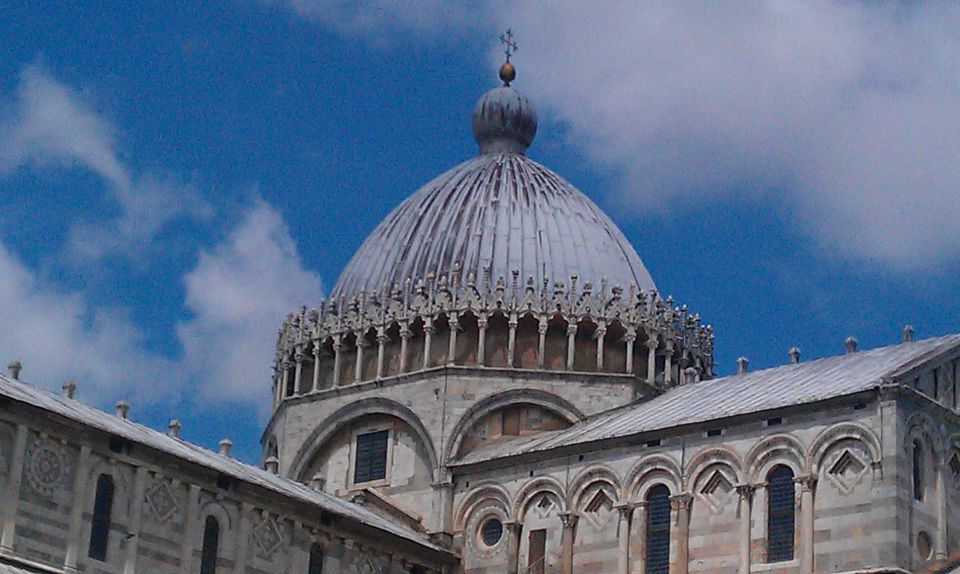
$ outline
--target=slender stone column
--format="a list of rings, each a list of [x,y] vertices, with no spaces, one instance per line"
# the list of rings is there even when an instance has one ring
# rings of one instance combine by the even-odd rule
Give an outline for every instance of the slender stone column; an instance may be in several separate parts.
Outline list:
[[[596,367],[598,372],[602,371],[604,367],[604,343],[606,328],[604,327],[600,327],[595,331],[594,337],[597,341],[596,354]]]
[[[636,503],[632,522],[631,533],[634,539],[632,561],[635,563],[634,574],[644,574],[646,565],[645,561],[646,551],[646,529],[647,525],[646,508],[646,502]]]
[[[239,513],[239,520],[237,540],[235,545],[234,570],[235,574],[245,574],[246,570],[247,556],[249,551],[250,527],[251,515],[254,509],[253,505],[247,502],[243,502],[240,506]]]
[[[538,368],[542,370],[545,366],[545,340],[548,327],[547,320],[543,317],[541,317],[538,327],[538,333],[539,337],[538,344],[538,352],[537,356],[538,362]]]
[[[508,535],[508,561],[507,570],[508,574],[519,574],[519,560],[520,538],[523,526],[522,523],[512,521],[506,523]]]
[[[302,394],[302,371],[304,355],[302,348],[298,347],[295,356],[295,369],[294,390],[294,394],[297,395]]]
[[[457,342],[457,336],[459,329],[459,322],[456,316],[454,315],[449,318],[449,330],[450,330],[447,359],[446,363],[449,365],[454,365],[455,363],[456,346]]]
[[[432,318],[427,317],[425,320],[423,328],[424,330],[424,352],[422,364],[422,369],[427,369],[430,365],[430,359],[432,343],[432,335],[434,331],[434,327],[432,322]]]
[[[289,367],[293,365],[290,361],[285,359],[282,363],[283,372],[282,373],[281,386],[281,390],[280,394],[281,400],[287,396],[288,389],[289,385]]]
[[[633,362],[634,348],[634,343],[636,339],[636,334],[629,329],[624,339],[626,346],[626,359],[625,372],[628,374],[633,374],[634,368]]]
[[[517,317],[515,313],[511,313],[508,323],[509,328],[508,345],[508,367],[512,368],[514,365],[516,334],[518,323]]]
[[[575,360],[575,345],[576,341],[575,338],[578,328],[576,324],[570,324],[567,329],[567,370],[571,372],[574,368]]]
[[[687,574],[689,564],[689,513],[692,496],[688,493],[681,493],[670,497],[671,508],[674,520],[671,537],[676,544],[676,559],[675,568],[670,569],[672,574]]]
[[[575,531],[578,515],[570,512],[560,513],[560,517],[563,524],[563,528],[561,540],[561,574],[573,574],[573,565],[574,549]]]
[[[668,385],[673,382],[672,375],[672,363],[673,345],[672,341],[668,339],[666,343],[666,348],[664,354],[665,358],[664,379],[664,383]]]
[[[400,331],[401,343],[399,365],[398,372],[402,374],[407,372],[408,364],[408,355],[409,339],[412,337],[412,333],[409,328],[408,324],[404,323]]]
[[[650,337],[645,343],[647,347],[648,351],[647,376],[647,382],[652,385],[656,380],[656,352],[658,345],[658,338],[654,335],[650,335]]]
[[[486,331],[488,323],[488,319],[484,316],[478,317],[478,337],[477,360],[477,365],[483,366],[485,362],[485,343]]]
[[[141,518],[148,471],[146,467],[137,467],[134,479],[133,491],[129,506],[129,519],[125,552],[124,574],[136,574],[136,561],[141,528]]]
[[[813,574],[814,570],[814,497],[817,480],[816,476],[808,474],[797,477],[795,480],[801,487],[800,509],[801,513],[800,528],[800,574]]]
[[[433,484],[435,489],[439,492],[439,515],[437,523],[438,530],[447,533],[453,533],[453,483],[448,474],[443,470],[441,480]]]
[[[750,574],[750,568],[751,521],[752,507],[752,498],[754,489],[754,485],[744,484],[739,484],[737,488],[739,499],[738,511],[740,520],[739,525],[739,563],[738,574]]]
[[[18,424],[15,437],[12,458],[8,473],[8,480],[5,490],[3,504],[3,527],[0,536],[0,550],[13,552],[14,548],[15,527],[19,504],[28,429],[24,424]]]
[[[356,336],[356,341],[355,348],[356,346],[354,372],[354,382],[357,383],[361,381],[363,377],[363,372],[364,350],[369,344],[364,334]]]
[[[313,342],[314,367],[312,375],[312,391],[316,392],[320,390],[320,360],[322,352],[322,345],[319,339]]]
[[[199,499],[200,487],[197,485],[190,485],[185,508],[185,525],[183,531],[183,539],[181,540],[180,569],[181,574],[193,574],[194,571],[192,562],[193,552],[199,519]]]
[[[935,542],[935,558],[938,560],[944,560],[948,558],[947,543],[947,511],[948,497],[946,489],[947,480],[946,478],[947,466],[945,463],[937,465],[937,534]]]
[[[69,574],[78,572],[78,559],[81,541],[82,519],[85,503],[87,499],[88,465],[85,461],[89,461],[91,450],[89,446],[84,445],[80,448],[74,482],[72,504],[70,514],[64,563],[64,571]]]
[[[384,331],[377,334],[378,351],[376,369],[376,378],[379,379],[383,377],[384,372],[385,350],[386,343],[389,342],[389,338]]]
[[[334,358],[333,376],[332,387],[338,387],[341,383],[341,376],[342,358],[344,345],[340,335],[336,335],[333,342]]]
[[[618,568],[617,572],[620,574],[629,574],[630,570],[630,552],[631,530],[632,520],[634,509],[632,503],[624,503],[616,506],[619,514],[618,533]]]

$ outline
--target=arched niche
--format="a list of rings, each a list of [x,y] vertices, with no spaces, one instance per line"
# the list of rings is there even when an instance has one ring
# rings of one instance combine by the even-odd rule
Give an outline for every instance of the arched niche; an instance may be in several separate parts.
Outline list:
[[[467,365],[472,366],[477,364],[479,325],[477,316],[471,311],[466,311],[459,317],[458,324],[458,330],[454,361],[458,365]]]
[[[580,372],[592,372],[596,371],[597,363],[597,345],[595,339],[595,335],[597,331],[597,324],[588,317],[584,317],[577,323],[577,327],[574,344],[574,370]]]
[[[385,337],[384,350],[383,372],[384,376],[391,376],[399,373],[399,369],[401,346],[400,327],[397,322],[392,322],[386,328],[384,332]]]
[[[607,326],[604,336],[603,359],[603,372],[612,373],[622,373],[626,372],[626,343],[624,339],[626,331],[620,321],[615,320]]]
[[[519,317],[516,329],[515,342],[514,366],[519,368],[534,369],[538,368],[538,359],[539,337],[538,329],[539,323],[538,319],[531,313],[527,313]]]
[[[569,402],[552,394],[532,389],[519,389],[494,395],[478,402],[463,415],[451,433],[451,440],[445,454],[445,460],[455,460],[483,445],[535,433],[566,428],[584,418],[583,414]]]
[[[558,313],[548,320],[544,348],[544,369],[559,371],[566,370],[567,364],[567,333],[569,323]]]
[[[431,348],[429,362],[429,366],[441,366],[447,363],[449,350],[450,328],[450,323],[446,314],[439,314],[432,320],[433,330],[431,338]]]
[[[499,311],[495,311],[490,315],[486,332],[485,351],[485,362],[487,366],[496,367],[506,367],[508,363],[509,327],[509,321],[503,312]]]
[[[352,331],[343,336],[341,342],[342,346],[340,352],[341,357],[340,364],[339,380],[341,385],[351,384],[354,380],[354,376],[356,367],[357,347],[357,337]]]

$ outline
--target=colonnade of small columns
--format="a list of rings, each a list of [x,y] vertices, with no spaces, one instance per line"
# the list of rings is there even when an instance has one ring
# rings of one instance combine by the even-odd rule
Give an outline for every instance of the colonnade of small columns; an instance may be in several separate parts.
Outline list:
[[[385,326],[369,327],[364,331],[351,330],[297,343],[278,360],[275,376],[275,398],[277,402],[287,397],[449,365],[635,375],[665,387],[673,384],[682,369],[693,366],[699,376],[710,377],[710,365],[682,351],[674,361],[676,345],[674,337],[648,332],[631,325],[624,326],[619,320],[608,321],[583,318],[574,324],[559,316],[496,312],[487,314],[468,311],[461,314],[440,314],[401,321],[393,321]]]

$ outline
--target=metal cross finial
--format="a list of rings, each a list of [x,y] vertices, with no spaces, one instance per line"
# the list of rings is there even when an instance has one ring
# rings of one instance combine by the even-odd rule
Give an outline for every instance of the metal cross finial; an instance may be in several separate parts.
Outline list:
[[[510,62],[511,55],[517,51],[517,44],[512,33],[512,29],[507,29],[506,32],[499,36],[500,41],[505,47],[506,62]]]

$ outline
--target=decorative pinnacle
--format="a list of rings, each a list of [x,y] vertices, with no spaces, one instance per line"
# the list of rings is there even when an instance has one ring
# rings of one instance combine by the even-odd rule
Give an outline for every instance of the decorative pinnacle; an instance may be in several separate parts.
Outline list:
[[[914,335],[914,328],[908,324],[903,327],[902,333],[903,341],[905,342],[909,342],[913,341]]]
[[[737,358],[738,374],[746,373],[748,369],[749,361],[746,357],[742,356]]]
[[[852,336],[850,336],[845,339],[844,344],[846,353],[849,354],[856,353],[857,349],[858,342],[856,338]]]
[[[229,438],[225,438],[220,440],[218,444],[219,448],[219,454],[225,456],[229,456],[230,452],[233,443]]]
[[[516,70],[511,61],[511,55],[517,51],[517,44],[513,37],[512,30],[508,29],[505,33],[499,36],[500,41],[504,46],[506,59],[499,72],[499,76],[505,86],[509,86],[516,76]]]
[[[22,369],[22,365],[19,360],[15,360],[8,364],[8,377],[14,380],[19,380],[19,376]]]
[[[72,379],[65,381],[62,385],[62,393],[64,397],[72,399],[74,397],[77,387],[76,383]]]
[[[788,354],[790,358],[790,364],[798,364],[800,361],[801,352],[798,347],[794,346],[789,350]]]

